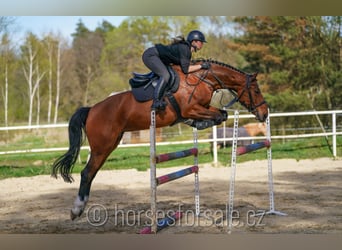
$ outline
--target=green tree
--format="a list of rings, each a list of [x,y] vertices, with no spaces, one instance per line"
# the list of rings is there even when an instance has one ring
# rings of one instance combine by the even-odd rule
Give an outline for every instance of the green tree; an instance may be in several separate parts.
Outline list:
[[[101,63],[104,74],[102,80],[106,86],[111,86],[111,91],[120,91],[125,89],[129,89],[128,81],[131,76],[132,72],[146,72],[147,68],[143,64],[141,58],[142,53],[148,46],[152,46],[154,43],[163,42],[170,39],[168,35],[170,29],[167,25],[167,21],[165,18],[157,17],[131,17],[126,20],[118,27],[106,33],[105,42],[105,46],[103,50]]]
[[[77,25],[76,33],[73,34],[74,39],[73,42],[73,50],[75,55],[76,69],[77,74],[79,79],[79,83],[84,92],[83,105],[88,105],[92,98],[89,96],[91,92],[90,93],[91,84],[95,84],[94,83],[97,77],[101,74],[100,67],[100,61],[104,42],[100,32],[93,32],[88,30],[81,21]]]
[[[338,108],[338,104],[332,94],[341,84],[340,61],[341,35],[341,17],[294,17],[278,16],[276,17],[238,17],[233,20],[239,24],[241,32],[241,36],[237,37],[233,43],[229,44],[230,47],[239,50],[249,63],[247,70],[260,72],[260,77],[262,85],[262,90],[276,97],[278,94],[299,95],[303,102],[301,103],[294,102],[285,110],[283,105],[279,102],[277,98],[273,98],[272,107],[279,111],[294,111],[303,108],[304,100],[309,98],[311,108],[320,109],[325,109]],[[324,103],[316,100],[321,100],[324,95]],[[289,101],[292,98],[288,96]]]
[[[9,91],[11,83],[13,83],[14,79],[14,74],[17,65],[16,62],[15,50],[7,33],[5,33],[2,37],[0,45],[0,70],[1,68],[0,77],[0,86],[2,99],[3,109],[4,125],[8,127],[9,105]]]
[[[301,63],[305,65],[303,66],[312,65],[307,68],[305,78],[304,77],[305,86],[309,91],[310,99],[313,99],[312,107],[325,107],[328,109],[334,109],[342,107],[341,104],[341,95],[336,95],[336,93],[341,93],[342,89],[341,56],[341,36],[342,20],[340,16],[335,17],[306,17],[301,29],[306,31],[308,39],[304,40],[303,46],[312,49],[308,50],[304,50],[301,56]]]

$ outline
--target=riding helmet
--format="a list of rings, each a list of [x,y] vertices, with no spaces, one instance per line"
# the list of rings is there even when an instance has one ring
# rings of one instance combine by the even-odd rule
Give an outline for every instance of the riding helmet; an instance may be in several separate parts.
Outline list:
[[[195,40],[196,41],[200,41],[204,43],[206,43],[205,37],[203,33],[202,32],[197,30],[194,30],[190,32],[189,33],[187,37],[187,41],[190,43]]]

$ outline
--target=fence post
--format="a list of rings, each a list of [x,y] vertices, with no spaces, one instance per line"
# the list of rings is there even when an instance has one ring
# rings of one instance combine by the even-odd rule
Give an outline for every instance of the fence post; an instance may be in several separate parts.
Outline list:
[[[332,131],[333,135],[332,133],[333,149],[333,155],[335,159],[337,156],[337,152],[336,137],[336,112],[335,112],[333,113],[332,114]]]
[[[212,144],[213,146],[212,145],[213,151],[213,161],[215,165],[218,163],[218,158],[217,153],[218,155],[217,146],[217,127],[216,125],[212,127],[212,131],[213,135],[212,137],[213,141]]]

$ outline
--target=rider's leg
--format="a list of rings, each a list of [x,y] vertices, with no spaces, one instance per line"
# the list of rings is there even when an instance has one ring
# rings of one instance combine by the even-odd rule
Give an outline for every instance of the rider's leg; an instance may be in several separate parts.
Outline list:
[[[160,77],[154,90],[154,98],[153,103],[151,108],[153,109],[160,110],[164,110],[166,106],[166,102],[163,100],[163,96],[167,83],[164,79],[164,77]]]
[[[158,109],[162,110],[165,109],[166,103],[163,99],[163,95],[169,81],[170,77],[170,75],[166,67],[163,63],[159,57],[159,53],[155,47],[146,50],[143,55],[142,58],[145,65],[152,71],[159,76],[160,76],[160,78],[157,82],[154,93],[154,100],[152,105],[152,109]]]

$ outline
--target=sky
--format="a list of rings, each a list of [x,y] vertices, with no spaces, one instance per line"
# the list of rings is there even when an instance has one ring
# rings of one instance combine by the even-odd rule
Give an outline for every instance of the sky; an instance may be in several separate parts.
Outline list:
[[[81,20],[85,25],[88,29],[93,30],[100,25],[104,19],[110,23],[115,26],[119,26],[122,21],[128,17],[126,16],[15,16],[16,30],[16,36],[19,41],[23,37],[26,32],[30,31],[39,36],[43,34],[51,31],[56,33],[61,32],[64,37],[71,39],[71,34],[75,32],[76,24]]]

